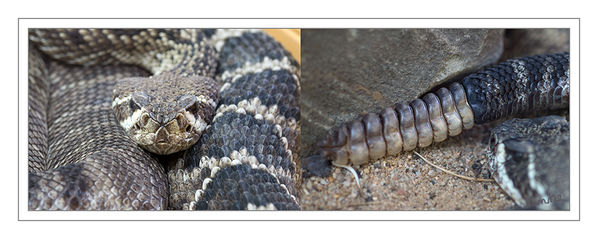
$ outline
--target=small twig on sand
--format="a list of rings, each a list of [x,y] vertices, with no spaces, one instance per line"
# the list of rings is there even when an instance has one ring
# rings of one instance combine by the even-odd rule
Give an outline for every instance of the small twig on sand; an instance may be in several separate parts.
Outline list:
[[[496,180],[492,179],[480,178],[475,178],[457,174],[441,167],[436,165],[429,161],[424,157],[417,152],[413,150],[414,154],[415,154],[422,159],[427,163],[432,166],[446,173],[454,176],[460,178],[467,180],[473,181],[484,182],[493,182]]]

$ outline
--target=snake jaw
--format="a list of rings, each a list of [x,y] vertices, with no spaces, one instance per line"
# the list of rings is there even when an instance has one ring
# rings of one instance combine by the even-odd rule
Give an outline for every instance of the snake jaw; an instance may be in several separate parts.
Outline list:
[[[197,142],[207,125],[205,121],[200,118],[197,119],[192,115],[187,112],[179,112],[177,116],[164,124],[159,124],[152,118],[146,118],[148,114],[144,113],[137,119],[135,125],[139,125],[128,130],[130,137],[144,149],[153,153],[161,155],[166,155],[178,152],[189,148]],[[147,122],[143,125],[144,117]]]
[[[184,111],[177,114],[177,116],[164,123],[160,123],[152,117],[145,107],[134,111],[131,116],[119,121],[120,125],[126,131],[130,138],[146,150],[161,155],[165,155],[175,153],[187,149],[197,142],[205,129],[208,123],[204,121],[201,117],[196,117],[188,112]]]

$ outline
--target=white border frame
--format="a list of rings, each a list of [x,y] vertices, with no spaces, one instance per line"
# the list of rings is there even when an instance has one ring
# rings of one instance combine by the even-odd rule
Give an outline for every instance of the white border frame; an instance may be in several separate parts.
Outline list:
[[[222,220],[579,220],[580,212],[579,173],[580,169],[579,104],[580,77],[579,72],[579,49],[580,24],[579,19],[19,19],[19,106],[19,138],[19,170],[18,174],[19,182],[19,220],[209,220],[213,221]],[[28,28],[59,28],[236,28],[300,28],[304,29],[315,28],[570,28],[570,110],[571,170],[570,211],[258,211],[212,211],[190,212],[176,211],[144,212],[134,211],[66,212],[28,211],[27,204],[28,193],[27,184],[28,180],[27,163],[27,125],[28,115],[27,108],[28,80],[28,43],[27,38]]]

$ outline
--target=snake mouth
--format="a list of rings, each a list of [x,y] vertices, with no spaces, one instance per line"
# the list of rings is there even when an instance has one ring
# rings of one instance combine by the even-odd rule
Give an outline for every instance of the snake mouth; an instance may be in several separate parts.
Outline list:
[[[164,155],[170,154],[187,149],[193,145],[200,137],[184,132],[167,132],[165,128],[160,128],[156,133],[150,134],[153,136],[153,140],[144,145],[147,150],[157,154]]]
[[[199,140],[200,136],[196,131],[195,133],[196,128],[184,118],[180,116],[166,123],[159,124],[152,119],[148,119],[138,130],[131,131],[132,137],[142,148],[152,153],[160,155],[166,155],[171,154],[188,149]]]
[[[140,146],[146,150],[155,154],[162,155],[167,155],[171,154],[187,149],[194,144],[187,141],[182,142],[178,141],[170,141],[168,142],[154,142],[150,144],[142,145]]]
[[[156,138],[154,140],[156,144],[167,144],[170,140],[171,135],[168,131],[164,126],[161,126],[156,132],[154,137]]]

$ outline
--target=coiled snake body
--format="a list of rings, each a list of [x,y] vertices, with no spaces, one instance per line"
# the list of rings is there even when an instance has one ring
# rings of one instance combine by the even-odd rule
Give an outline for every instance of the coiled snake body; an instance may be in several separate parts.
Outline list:
[[[296,196],[299,179],[296,150],[299,138],[298,106],[299,82],[297,63],[278,43],[260,31],[250,30],[187,30],[171,29],[125,30],[45,29],[30,31],[29,88],[29,208],[47,210],[77,209],[106,210],[137,209],[299,209]],[[42,57],[38,49],[47,55]]]

